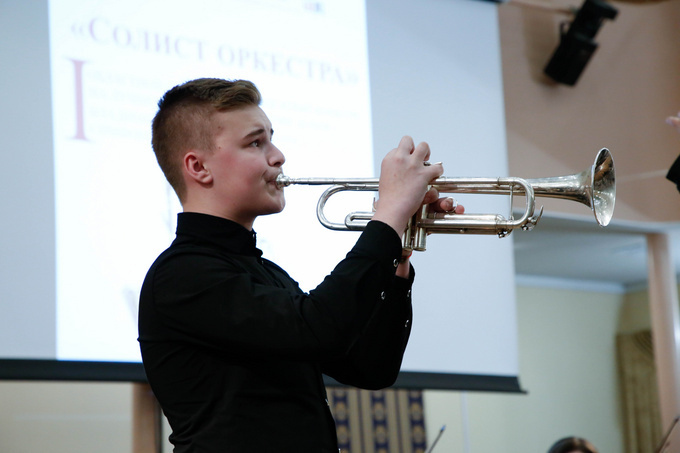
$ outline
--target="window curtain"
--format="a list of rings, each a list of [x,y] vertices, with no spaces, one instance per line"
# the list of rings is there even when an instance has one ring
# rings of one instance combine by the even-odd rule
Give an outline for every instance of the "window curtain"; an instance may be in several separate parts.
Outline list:
[[[628,334],[621,334],[617,336],[617,349],[623,413],[623,419],[626,453],[654,453],[661,439],[663,429],[661,423],[658,389],[651,331],[647,330]]]

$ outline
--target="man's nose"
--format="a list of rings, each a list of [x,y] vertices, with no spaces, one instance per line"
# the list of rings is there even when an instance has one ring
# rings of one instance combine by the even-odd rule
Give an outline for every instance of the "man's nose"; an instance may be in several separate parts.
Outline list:
[[[270,165],[275,166],[282,166],[285,161],[285,157],[281,151],[274,145],[272,145],[272,150],[269,161]]]

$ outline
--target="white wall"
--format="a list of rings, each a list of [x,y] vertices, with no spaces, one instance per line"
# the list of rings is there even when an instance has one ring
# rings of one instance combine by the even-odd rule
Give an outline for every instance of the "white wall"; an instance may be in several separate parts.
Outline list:
[[[132,451],[132,391],[131,384],[95,383],[33,382],[20,382],[0,381],[0,450],[4,453],[35,453],[39,452],[68,453],[92,452],[103,453],[122,453]]]
[[[528,393],[523,395],[512,394],[471,393],[427,391],[425,403],[428,435],[432,436],[445,423],[447,428],[436,450],[456,453],[501,451],[507,453],[545,452],[556,439],[570,435],[577,435],[589,439],[603,452],[615,453],[623,451],[615,356],[615,339],[624,295],[616,294],[533,288],[517,288],[519,330],[520,378],[522,386]],[[466,411],[467,423],[461,414]]]

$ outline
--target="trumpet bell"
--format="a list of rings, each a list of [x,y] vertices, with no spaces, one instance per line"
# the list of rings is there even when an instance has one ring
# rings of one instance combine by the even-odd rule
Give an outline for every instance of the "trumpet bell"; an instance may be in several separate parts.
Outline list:
[[[610,222],[614,212],[616,187],[614,163],[611,154],[608,149],[602,149],[598,154],[591,171],[592,177],[591,185],[593,189],[592,197],[593,201],[591,208],[592,208],[599,226],[607,226]]]
[[[609,150],[603,147],[597,154],[593,164],[590,168],[573,175],[527,180],[534,190],[536,197],[542,197],[566,199],[579,202],[591,208],[598,224],[603,227],[609,224],[613,215],[615,204],[616,183],[615,178],[615,168],[613,158]]]

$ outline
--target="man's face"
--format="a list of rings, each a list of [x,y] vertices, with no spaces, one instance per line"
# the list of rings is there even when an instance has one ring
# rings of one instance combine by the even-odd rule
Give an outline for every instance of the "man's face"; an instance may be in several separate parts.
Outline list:
[[[214,130],[214,151],[205,157],[205,165],[213,176],[215,194],[224,210],[223,215],[228,218],[246,226],[251,226],[257,216],[280,212],[285,206],[283,190],[276,187],[276,178],[281,172],[281,167],[285,160],[281,152],[272,142],[273,131],[270,121],[262,109],[257,106],[251,106],[240,109],[226,112],[217,112],[212,119]]]

